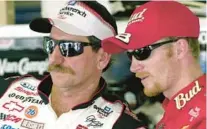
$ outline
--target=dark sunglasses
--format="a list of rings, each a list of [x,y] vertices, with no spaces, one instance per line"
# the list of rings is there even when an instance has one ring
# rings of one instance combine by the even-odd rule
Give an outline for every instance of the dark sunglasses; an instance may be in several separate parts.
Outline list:
[[[92,44],[90,43],[77,41],[61,40],[56,40],[46,36],[44,37],[43,38],[43,50],[48,54],[52,54],[52,53],[54,50],[57,44],[59,47],[60,51],[62,55],[62,56],[66,57],[70,57],[75,56],[82,54],[85,46],[92,46]]]
[[[133,56],[138,60],[144,60],[148,58],[151,54],[152,50],[153,50],[165,44],[175,42],[175,40],[168,40],[170,41],[166,41],[151,45],[144,47],[143,48],[131,51],[127,51],[127,54],[130,60],[132,60],[132,56]]]

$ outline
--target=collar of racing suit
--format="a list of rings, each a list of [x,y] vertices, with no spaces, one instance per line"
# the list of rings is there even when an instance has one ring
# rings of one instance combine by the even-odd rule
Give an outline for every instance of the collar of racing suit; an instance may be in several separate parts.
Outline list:
[[[49,96],[51,92],[52,86],[53,85],[52,80],[50,75],[48,75],[44,77],[41,81],[38,87],[38,92],[40,96],[43,100],[44,103],[47,104],[49,103]],[[106,83],[104,79],[102,78],[100,78],[99,85],[99,89],[95,94],[92,99],[87,102],[83,103],[81,103],[72,108],[72,110],[80,109],[85,108],[93,104],[95,99],[98,98],[98,97],[103,95],[103,94],[106,90]]]

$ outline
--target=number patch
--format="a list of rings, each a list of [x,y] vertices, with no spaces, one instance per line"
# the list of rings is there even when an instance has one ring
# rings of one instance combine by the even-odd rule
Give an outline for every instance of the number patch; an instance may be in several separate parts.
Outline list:
[[[114,37],[120,40],[126,44],[128,44],[130,41],[131,34],[129,33],[124,33],[117,35]]]

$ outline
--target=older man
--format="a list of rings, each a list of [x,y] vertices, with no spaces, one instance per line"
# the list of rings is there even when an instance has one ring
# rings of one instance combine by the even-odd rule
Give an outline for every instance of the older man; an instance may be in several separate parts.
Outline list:
[[[110,61],[110,55],[103,51],[101,47],[101,40],[113,36],[117,33],[117,29],[116,22],[104,6],[94,1],[82,2],[78,1],[69,1],[61,8],[57,17],[55,18],[40,18],[33,20],[30,24],[31,29],[38,32],[50,33],[50,37],[44,37],[43,42],[43,48],[49,57],[49,69],[50,75],[40,79],[30,76],[26,76],[20,77],[14,81],[7,87],[2,89],[0,101],[1,105],[0,109],[1,113],[0,125],[2,129],[54,129],[128,129],[143,128],[141,122],[136,119],[125,105],[125,104],[118,99],[112,96],[107,94],[106,87],[106,83],[103,78],[101,78],[102,73],[107,67]]]

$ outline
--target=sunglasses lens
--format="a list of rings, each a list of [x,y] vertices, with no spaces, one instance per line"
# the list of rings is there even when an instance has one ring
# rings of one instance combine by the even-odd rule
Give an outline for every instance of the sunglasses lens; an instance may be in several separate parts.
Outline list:
[[[59,44],[60,50],[62,55],[66,57],[70,57],[82,54],[83,52],[83,47],[84,47],[82,43],[76,42],[63,42]]]
[[[45,37],[43,43],[43,49],[47,54],[51,54],[53,51],[55,47],[55,43],[52,39],[48,38]]]
[[[136,50],[132,52],[127,52],[129,58],[132,60],[132,56],[133,56],[138,60],[143,60],[147,59],[150,55],[151,54],[151,50],[147,47],[145,48],[141,48],[143,49]]]
[[[43,50],[48,54],[52,54],[52,53],[54,50],[57,44],[59,47],[60,51],[62,55],[62,56],[66,57],[70,57],[79,55],[83,53],[84,47],[85,46],[90,46],[91,44],[83,42],[76,41],[62,40],[55,40],[49,37],[44,37],[43,42]]]

